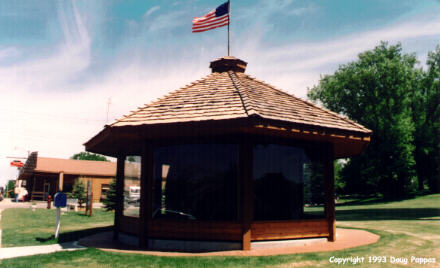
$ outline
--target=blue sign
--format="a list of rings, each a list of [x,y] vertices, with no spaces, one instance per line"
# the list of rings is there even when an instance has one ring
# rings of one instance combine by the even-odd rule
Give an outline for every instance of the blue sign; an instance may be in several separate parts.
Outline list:
[[[57,207],[66,207],[67,199],[66,194],[63,193],[63,192],[59,192],[55,194],[54,199],[54,206]]]

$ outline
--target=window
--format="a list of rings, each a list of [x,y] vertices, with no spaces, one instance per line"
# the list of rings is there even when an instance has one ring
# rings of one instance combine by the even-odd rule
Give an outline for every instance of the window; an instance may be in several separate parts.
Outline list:
[[[72,192],[73,188],[73,183],[68,183],[64,182],[63,185],[63,192],[68,192],[66,193]]]
[[[299,147],[271,144],[259,144],[254,147],[253,173],[254,181],[254,220],[279,220],[302,219],[323,215],[323,199],[324,179],[322,175],[322,164],[316,154],[311,153],[314,149],[307,149]]]
[[[192,220],[236,220],[237,216],[237,146],[230,144],[190,144],[186,145],[165,146],[156,149],[154,157],[155,164],[154,169],[153,210],[153,218],[158,218]]]
[[[108,184],[102,184],[101,187],[101,193],[100,202],[101,202],[108,197],[106,197],[108,190],[109,192],[110,186],[109,184]]]
[[[123,215],[135,217],[139,217],[140,197],[140,187],[141,165],[141,156],[127,156],[124,167],[124,206]]]

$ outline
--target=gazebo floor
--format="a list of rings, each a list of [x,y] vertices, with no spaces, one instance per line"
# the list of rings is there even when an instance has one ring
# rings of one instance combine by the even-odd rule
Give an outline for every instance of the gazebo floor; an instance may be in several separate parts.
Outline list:
[[[308,239],[303,240],[271,242],[260,242],[253,244],[253,248],[249,251],[235,250],[196,253],[141,250],[135,247],[113,241],[113,232],[104,232],[80,239],[78,244],[88,247],[94,247],[106,251],[112,251],[124,253],[130,253],[145,254],[159,256],[263,256],[312,252],[333,251],[356,247],[375,243],[379,240],[380,236],[363,230],[348,229],[336,228],[337,237],[335,242],[329,242],[323,239],[312,240]]]

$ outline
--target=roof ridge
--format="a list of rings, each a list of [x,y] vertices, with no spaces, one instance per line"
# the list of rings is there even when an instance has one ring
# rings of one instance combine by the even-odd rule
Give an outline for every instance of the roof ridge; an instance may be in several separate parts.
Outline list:
[[[304,103],[309,106],[311,106],[325,112],[329,114],[337,117],[357,127],[369,132],[373,132],[371,130],[365,127],[346,117],[342,115],[325,108],[319,106],[307,100],[305,100],[296,96],[276,87],[269,84],[263,81],[246,74],[243,74],[256,82],[266,86],[272,89],[280,92],[290,97],[300,101]]]
[[[241,101],[241,103],[245,112],[248,117],[249,115],[248,110],[245,103],[244,98],[244,97],[241,92],[233,78],[232,75],[233,72],[231,71],[229,71],[227,72],[230,78],[233,85],[237,91],[238,94]]]
[[[249,116],[253,114],[255,114],[259,115],[255,105],[253,105],[253,101],[251,97],[249,96],[248,92],[243,92],[240,86],[242,86],[242,82],[239,78],[239,77],[236,73],[232,71],[228,71],[229,77],[230,75],[231,80],[239,95],[242,102],[242,104],[247,115]],[[233,73],[236,76],[235,80],[232,76]],[[250,109],[251,110],[255,111],[253,113],[249,113]],[[244,97],[246,97],[247,104],[246,102],[245,102]],[[248,91],[248,87],[246,84],[246,88]]]

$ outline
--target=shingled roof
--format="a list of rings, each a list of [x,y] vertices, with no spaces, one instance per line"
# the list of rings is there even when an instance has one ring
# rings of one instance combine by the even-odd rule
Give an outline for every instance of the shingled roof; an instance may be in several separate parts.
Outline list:
[[[146,105],[110,125],[112,127],[144,125],[167,123],[174,123],[194,121],[233,119],[255,117],[305,125],[309,125],[365,133],[371,133],[368,129],[344,117],[280,90],[262,81],[256,79],[244,73],[246,63],[234,57],[224,57],[211,62],[213,72],[209,75],[169,94],[152,103]],[[222,63],[228,66],[239,65],[243,68],[224,68]]]
[[[118,151],[135,152],[145,140],[206,135],[213,135],[219,133],[250,133],[276,136],[278,135],[301,139],[316,140],[335,144],[335,157],[346,157],[361,153],[370,140],[371,131],[359,124],[347,118],[287,93],[268,84],[244,73],[247,63],[237,58],[228,56],[217,59],[211,62],[210,66],[212,73],[201,79],[196,81],[136,110],[107,126],[98,134],[85,144],[86,150],[115,156]]]
[[[20,170],[19,179],[21,179],[34,173],[55,174],[63,173],[66,175],[90,176],[101,177],[114,177],[116,174],[116,163],[107,161],[99,161],[81,160],[67,159],[43,157],[39,157],[37,152],[33,152],[28,158],[22,169]],[[132,177],[140,176],[140,164],[135,162],[126,162],[125,176]]]
[[[39,157],[37,152],[33,152],[28,158],[20,173],[20,177],[25,176],[23,175],[34,173],[49,173],[58,174],[62,172],[67,175],[99,176],[108,177],[114,177],[116,173],[116,163],[112,162],[100,161],[78,160],[43,157]]]

